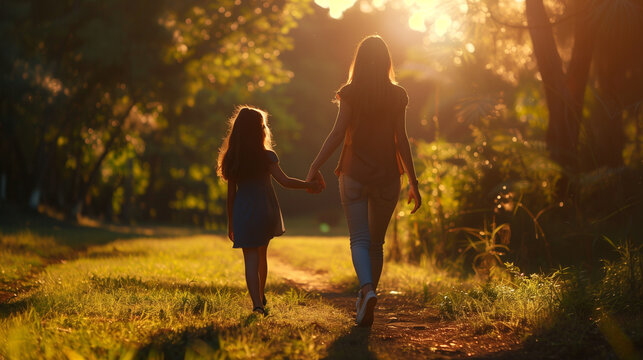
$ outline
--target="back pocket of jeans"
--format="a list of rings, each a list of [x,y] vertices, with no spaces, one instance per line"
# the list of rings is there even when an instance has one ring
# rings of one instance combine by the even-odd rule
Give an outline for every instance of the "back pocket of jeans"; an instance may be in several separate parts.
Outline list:
[[[363,186],[362,184],[346,175],[342,175],[340,182],[340,195],[343,202],[349,201],[353,201],[357,200],[362,196],[363,190]]]

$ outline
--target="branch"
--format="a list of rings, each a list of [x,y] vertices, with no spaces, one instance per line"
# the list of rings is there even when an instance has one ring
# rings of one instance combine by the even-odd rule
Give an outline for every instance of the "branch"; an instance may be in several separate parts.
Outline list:
[[[567,82],[571,95],[575,112],[575,116],[580,117],[586,87],[591,63],[596,42],[595,36],[596,30],[591,21],[587,7],[583,1],[575,0],[572,3],[576,10],[580,9],[579,13],[584,11],[585,14],[577,19],[574,25],[574,41],[571,58],[567,72]]]
[[[526,14],[529,25],[529,31],[532,41],[535,55],[541,75],[545,84],[551,84],[555,90],[564,94],[564,87],[565,87],[562,61],[554,38],[552,26],[550,22],[542,0],[526,0]]]
[[[86,181],[81,185],[79,195],[77,198],[80,199],[84,198],[86,193],[93,182],[99,170],[102,163],[110,151],[117,138],[121,135],[123,131],[124,121],[130,113],[136,102],[133,98],[132,102],[126,111],[122,115],[118,121],[119,122],[119,126],[114,132],[108,141],[105,145],[103,151],[94,165]]]

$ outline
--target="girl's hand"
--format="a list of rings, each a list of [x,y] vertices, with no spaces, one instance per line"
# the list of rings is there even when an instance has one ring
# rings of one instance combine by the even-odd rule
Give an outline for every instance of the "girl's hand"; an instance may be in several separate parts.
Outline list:
[[[318,183],[319,188],[314,189],[307,189],[307,192],[312,193],[319,193],[325,189],[326,185],[323,176],[319,170],[316,171],[310,170],[305,182],[314,183]]]
[[[322,183],[320,182],[316,179],[312,180],[314,181],[305,182],[307,183],[307,186],[306,191],[310,193],[320,193],[323,189]]]
[[[233,241],[233,231],[231,227],[229,227],[228,230],[228,237],[230,241]]]
[[[421,204],[421,196],[418,189],[418,185],[416,181],[415,183],[411,183],[409,189],[409,196],[407,204],[410,204],[412,200],[413,200],[415,204],[414,208],[411,212],[411,214],[413,214],[420,208]]]

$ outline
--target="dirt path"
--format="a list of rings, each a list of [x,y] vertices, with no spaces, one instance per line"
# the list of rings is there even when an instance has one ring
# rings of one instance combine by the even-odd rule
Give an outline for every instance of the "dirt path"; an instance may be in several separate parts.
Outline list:
[[[362,351],[364,358],[446,359],[465,358],[497,358],[519,356],[520,340],[518,335],[509,331],[498,335],[497,331],[484,334],[476,334],[473,327],[469,323],[444,320],[440,317],[437,309],[423,306],[400,294],[390,291],[381,291],[378,295],[378,302],[374,324],[371,329],[354,328],[347,334],[339,338],[329,349],[329,358],[353,358],[356,351]],[[270,272],[284,279],[293,286],[308,291],[319,294],[337,308],[353,317],[355,312],[355,295],[333,285],[326,279],[325,275],[297,268],[276,257],[270,257]]]

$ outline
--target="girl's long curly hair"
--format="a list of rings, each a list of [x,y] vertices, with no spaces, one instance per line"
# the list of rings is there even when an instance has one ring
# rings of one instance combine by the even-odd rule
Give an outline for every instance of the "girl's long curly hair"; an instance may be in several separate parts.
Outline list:
[[[239,106],[229,120],[229,130],[219,151],[217,166],[217,174],[227,180],[239,181],[256,177],[268,171],[269,161],[265,150],[272,150],[271,132],[268,127],[267,120],[268,114],[263,110],[249,106]]]

